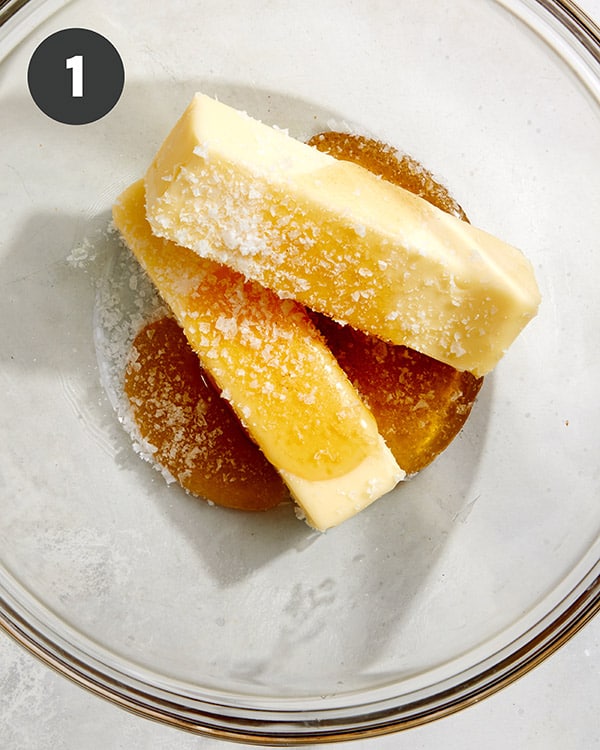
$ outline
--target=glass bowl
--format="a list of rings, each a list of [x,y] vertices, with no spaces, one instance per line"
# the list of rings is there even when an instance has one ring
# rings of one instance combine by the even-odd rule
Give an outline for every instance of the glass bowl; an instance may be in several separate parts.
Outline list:
[[[0,9],[0,102],[2,122],[0,278],[2,451],[0,458],[0,622],[6,631],[52,667],[103,697],[144,716],[216,737],[288,745],[371,736],[420,724],[467,706],[507,684],[544,658],[587,621],[600,606],[600,413],[599,256],[600,52],[598,30],[572,3],[528,0],[459,0],[247,2],[8,1]],[[290,505],[252,516],[210,506],[168,483],[136,455],[114,412],[114,385],[99,322],[106,289],[121,288],[119,244],[108,229],[111,203],[141,173],[196,89],[219,98],[301,138],[336,124],[350,124],[413,155],[444,181],[475,224],[524,249],[534,265],[544,300],[539,313],[485,383],[469,420],[458,438],[430,467],[341,527],[319,535],[297,520]],[[121,54],[127,77],[122,97],[110,114],[90,125],[66,126],[39,112],[26,87],[28,62],[39,43],[56,30],[88,27],[107,37]],[[114,313],[131,323],[125,294]]]

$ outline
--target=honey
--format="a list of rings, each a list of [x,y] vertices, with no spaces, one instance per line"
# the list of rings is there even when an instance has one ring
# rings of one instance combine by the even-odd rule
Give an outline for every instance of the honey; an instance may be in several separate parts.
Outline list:
[[[143,436],[156,450],[154,457],[190,493],[212,500],[222,506],[246,510],[265,510],[276,505],[287,496],[287,491],[279,475],[250,439],[228,403],[221,397],[200,366],[198,358],[189,345],[178,323],[170,317],[164,317],[146,325],[137,335],[133,343],[125,376],[125,392],[131,404],[133,416]]]
[[[315,314],[315,322],[325,336],[329,347],[375,417],[379,430],[399,465],[410,475],[424,468],[445,449],[460,430],[466,420],[483,381],[466,372],[460,372],[447,365],[402,345],[391,345],[348,326],[342,326],[323,316]]]
[[[124,387],[132,405],[133,415],[143,436],[157,448],[155,458],[190,492],[225,506],[248,510],[268,510],[288,494],[276,471],[251,439],[230,406],[211,383],[178,324],[169,317],[146,325],[136,337]],[[347,326],[342,326],[315,312],[309,315],[339,363],[373,415],[378,428],[400,466],[409,474],[420,471],[445,449],[464,424],[483,380],[400,345],[392,345]],[[444,210],[466,220],[463,210],[433,176],[412,158],[399,155],[386,144],[359,136],[333,132],[314,135],[309,144],[338,158],[353,161],[389,181],[412,191]],[[289,413],[289,436],[281,435],[282,443],[293,441],[292,453],[305,463],[294,468],[319,478],[319,462],[312,469],[301,447],[312,440],[302,414]],[[358,437],[336,432],[335,424],[329,438],[329,450],[343,458],[344,442]],[[318,413],[323,404],[310,402],[308,391],[304,415]],[[279,358],[288,356],[284,347],[273,354]],[[214,318],[225,321],[222,310]],[[194,263],[201,261],[191,253]],[[296,304],[289,301],[292,312]]]

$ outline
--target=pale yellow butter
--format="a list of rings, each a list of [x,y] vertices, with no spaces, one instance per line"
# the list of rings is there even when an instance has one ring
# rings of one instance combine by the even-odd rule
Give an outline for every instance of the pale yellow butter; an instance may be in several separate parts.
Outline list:
[[[199,255],[225,264],[276,292],[393,343],[404,344],[460,369],[480,375],[492,369],[528,321],[536,314],[540,298],[531,265],[519,250],[472,226],[433,207],[429,203],[351,163],[337,160],[204,95],[197,94],[162,146],[146,174],[147,215],[154,233],[194,250]]]
[[[118,199],[113,209],[114,221],[123,238],[177,318],[195,352],[262,451],[280,473],[311,526],[323,531],[344,521],[393,488],[405,476],[379,433],[375,421],[311,322],[303,306],[291,300],[281,300],[272,292],[243,278],[239,273],[153,235],[145,214],[143,181],[130,186]]]

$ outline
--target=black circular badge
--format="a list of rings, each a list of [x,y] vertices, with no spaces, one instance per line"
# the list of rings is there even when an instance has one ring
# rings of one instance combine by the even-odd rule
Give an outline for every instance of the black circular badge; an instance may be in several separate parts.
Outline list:
[[[46,38],[37,48],[31,58],[28,69],[28,84],[31,95],[37,105],[46,115],[59,122],[75,125],[91,123],[103,117],[115,106],[121,95],[124,84],[124,67],[119,53],[108,40],[97,32],[81,28],[71,28],[59,31]]]

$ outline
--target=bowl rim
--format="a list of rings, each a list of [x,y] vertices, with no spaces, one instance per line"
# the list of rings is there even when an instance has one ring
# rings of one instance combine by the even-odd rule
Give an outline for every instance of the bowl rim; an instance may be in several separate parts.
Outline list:
[[[571,33],[596,60],[600,62],[600,26],[582,9],[572,0],[533,0],[564,25]]]
[[[495,693],[514,682],[545,660],[581,630],[600,610],[600,560],[598,560],[564,599],[525,633],[488,658],[486,668],[474,675],[467,670],[456,683],[440,691],[427,701],[416,700],[399,708],[388,701],[364,703],[358,721],[355,713],[349,722],[343,711],[315,709],[304,711],[257,710],[225,711],[218,704],[191,700],[183,711],[177,697],[163,690],[151,692],[143,682],[108,674],[63,647],[49,628],[46,633],[11,596],[0,589],[0,629],[49,667],[83,688],[134,714],[194,733],[221,739],[247,743],[285,746],[367,739],[422,725],[455,713]],[[600,63],[600,27],[572,0],[520,0],[524,5],[557,23],[580,52],[585,51],[595,63]],[[46,4],[46,0],[0,0],[0,33]],[[68,5],[71,0],[59,0],[59,6]]]
[[[200,735],[250,744],[268,743],[272,746],[290,746],[367,739],[423,725],[450,715],[479,702],[511,684],[544,661],[580,631],[600,610],[600,560],[568,595],[528,631],[488,658],[486,669],[479,670],[477,665],[465,671],[458,681],[425,700],[418,698],[399,707],[390,699],[351,707],[361,709],[362,714],[349,716],[344,710],[311,708],[297,711],[234,708],[205,701],[187,699],[184,707],[180,697],[163,690],[150,690],[148,685],[112,670],[96,667],[67,649],[33,623],[35,618],[11,604],[4,595],[0,595],[0,628],[48,666],[71,681],[131,713]]]

